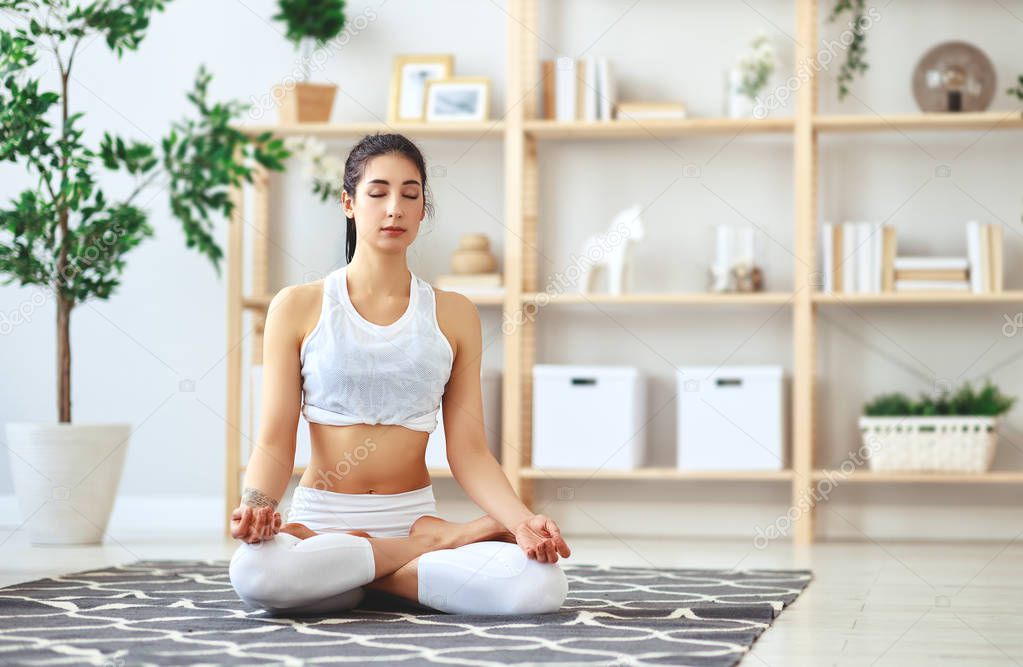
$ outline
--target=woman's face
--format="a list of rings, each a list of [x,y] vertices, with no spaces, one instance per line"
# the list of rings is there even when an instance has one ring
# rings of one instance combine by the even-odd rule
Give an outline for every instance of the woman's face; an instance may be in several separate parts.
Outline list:
[[[383,253],[401,252],[409,246],[416,237],[425,212],[422,180],[418,169],[413,162],[398,154],[387,154],[369,158],[362,179],[357,185],[354,200],[342,191],[342,203],[346,217],[355,219],[358,248],[366,243]],[[402,231],[392,231],[388,228],[398,228]]]

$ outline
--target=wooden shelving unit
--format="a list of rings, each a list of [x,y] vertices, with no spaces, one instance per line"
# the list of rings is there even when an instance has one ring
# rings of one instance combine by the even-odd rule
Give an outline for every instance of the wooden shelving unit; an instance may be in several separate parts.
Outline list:
[[[522,324],[505,334],[502,403],[502,464],[507,477],[527,505],[532,505],[535,480],[709,481],[734,483],[788,482],[794,507],[806,505],[817,482],[835,478],[854,483],[920,483],[987,484],[1023,483],[1023,471],[998,471],[979,475],[906,473],[888,474],[859,470],[849,475],[815,468],[815,401],[816,313],[818,305],[898,306],[1023,302],[1023,289],[993,294],[824,294],[807,289],[751,294],[653,293],[628,295],[543,293],[538,283],[537,233],[540,222],[538,143],[545,141],[635,140],[717,135],[731,139],[743,136],[778,135],[791,139],[794,159],[794,257],[813,260],[793,262],[793,285],[812,286],[817,255],[818,138],[821,133],[931,131],[985,132],[1023,128],[1020,112],[940,114],[820,115],[817,111],[818,87],[814,69],[796,92],[795,116],[786,118],[746,119],[697,118],[674,121],[559,122],[535,118],[540,81],[539,0],[508,0],[505,114],[499,121],[466,124],[387,123],[342,123],[242,127],[251,134],[269,130],[278,135],[310,135],[325,139],[354,139],[378,131],[402,132],[415,139],[503,140],[505,184],[504,294],[474,297],[478,306],[500,306],[507,322],[521,310],[535,311],[552,305],[647,306],[666,308],[702,305],[770,306],[791,308],[793,325],[791,468],[777,471],[721,471],[693,472],[654,467],[623,471],[595,470],[540,470],[531,467],[532,368],[536,360],[536,328],[543,317],[520,317]],[[252,363],[260,363],[262,324],[271,295],[267,282],[269,193],[265,173],[254,179],[254,210],[246,218],[241,191],[231,193],[236,205],[228,243],[228,331],[227,352],[228,396],[226,516],[238,501],[243,468],[241,461],[242,340],[253,335]],[[796,0],[795,62],[812,62],[817,38],[818,9],[816,0]],[[814,507],[793,520],[793,541],[799,545],[814,541]],[[252,294],[242,294],[243,231],[252,227]],[[243,332],[245,311],[253,314],[252,331]],[[451,477],[448,470],[431,470],[432,476]]]

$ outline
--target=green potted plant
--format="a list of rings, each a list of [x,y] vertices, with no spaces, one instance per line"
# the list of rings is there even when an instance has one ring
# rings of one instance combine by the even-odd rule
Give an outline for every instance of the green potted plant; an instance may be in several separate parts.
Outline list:
[[[967,381],[957,391],[943,390],[936,396],[921,394],[917,401],[900,392],[881,394],[865,405],[859,423],[871,470],[879,471],[984,472],[990,469],[996,448],[998,418],[1011,409],[1018,398],[1004,395],[988,380],[979,392]]]
[[[314,46],[320,48],[341,33],[345,26],[346,21],[344,0],[278,0],[279,13],[272,18],[283,22],[286,27],[286,37],[300,52],[300,63],[298,80],[288,79],[278,87],[280,92],[274,96],[280,99],[279,119],[282,124],[310,122],[327,122],[330,118],[338,86],[331,84],[315,84],[308,81]]]
[[[91,299],[108,299],[118,288],[128,253],[153,233],[140,194],[158,185],[167,192],[172,215],[182,224],[187,246],[195,248],[210,260],[218,274],[222,251],[212,235],[215,221],[233,211],[228,189],[251,179],[251,162],[279,171],[288,151],[268,133],[251,138],[229,125],[246,107],[236,102],[214,103],[208,99],[209,74],[201,67],[189,97],[197,117],[174,123],[158,146],[105,133],[97,148],[83,142],[82,112],[76,112],[68,93],[77,49],[82,40],[98,34],[119,57],[139,46],[153,12],[163,10],[164,0],[98,1],[87,4],[33,0],[1,0],[0,4],[22,27],[0,30],[0,160],[24,167],[34,185],[7,202],[0,202],[0,275],[4,283],[37,288],[30,305],[38,307],[53,299],[57,311],[58,423],[7,423],[7,443],[16,493],[33,544],[93,544],[102,542],[120,477],[132,424],[72,424],[70,323],[73,309]],[[97,174],[103,168],[128,174],[136,185],[125,198],[107,197]],[[40,56],[52,58],[59,74],[59,91],[48,91],[30,69]],[[8,320],[1,325],[10,328],[19,324]]]

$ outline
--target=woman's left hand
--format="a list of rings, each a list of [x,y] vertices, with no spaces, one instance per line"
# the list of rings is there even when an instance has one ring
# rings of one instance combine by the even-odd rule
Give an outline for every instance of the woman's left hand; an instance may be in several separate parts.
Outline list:
[[[571,552],[567,544],[562,537],[559,528],[553,519],[543,514],[536,514],[523,521],[513,530],[517,543],[526,553],[529,558],[534,558],[540,562],[556,563],[559,555],[566,557],[570,556]]]

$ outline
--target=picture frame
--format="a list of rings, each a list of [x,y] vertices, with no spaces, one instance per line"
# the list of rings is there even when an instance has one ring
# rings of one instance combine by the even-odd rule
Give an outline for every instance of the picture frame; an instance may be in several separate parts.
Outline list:
[[[427,81],[423,117],[428,122],[477,122],[489,120],[490,112],[491,82],[489,77],[450,77],[445,79]]]
[[[389,122],[414,122],[424,120],[425,98],[425,86],[430,79],[451,79],[454,68],[454,56],[450,54],[416,54],[412,55],[399,55],[394,58],[388,113]]]

